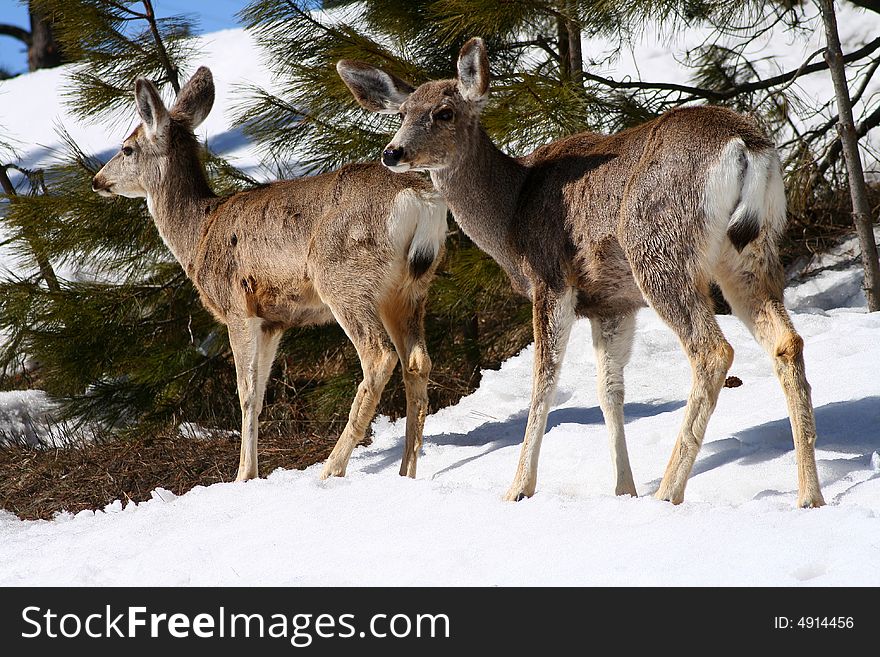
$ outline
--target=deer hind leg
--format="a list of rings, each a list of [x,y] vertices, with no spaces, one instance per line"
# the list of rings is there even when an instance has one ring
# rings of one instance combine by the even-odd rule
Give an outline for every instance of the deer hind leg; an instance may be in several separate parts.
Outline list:
[[[406,433],[405,445],[400,470],[400,476],[415,477],[418,455],[422,445],[424,425],[428,409],[427,387],[432,365],[425,342],[424,329],[425,296],[411,299],[407,298],[399,299],[392,310],[383,316],[384,324],[395,345],[401,364],[407,402]]]
[[[537,468],[541,442],[546,428],[547,416],[555,394],[560,370],[574,317],[574,292],[570,287],[558,292],[540,286],[534,293],[533,310],[533,323],[535,346],[531,403],[527,425],[514,480],[504,498],[509,501],[518,501],[534,494],[537,481]]]
[[[704,299],[706,306],[693,309],[692,327],[678,333],[692,368],[692,385],[685,411],[685,417],[674,447],[672,455],[656,495],[657,498],[678,504],[683,501],[687,481],[704,438],[709,419],[714,409],[727,372],[733,360],[733,349],[724,338],[708,306],[709,300]]]
[[[263,320],[254,317],[228,323],[228,332],[236,369],[238,392],[242,416],[241,443],[240,461],[236,481],[244,481],[258,477],[258,424],[267,380],[280,338],[280,332],[267,332],[263,330]]]
[[[397,363],[397,355],[372,304],[359,304],[355,301],[344,308],[335,304],[329,304],[338,322],[353,343],[358,353],[364,377],[358,388],[350,410],[348,422],[324,465],[320,478],[325,479],[332,476],[344,476],[352,451],[363,438],[376,410],[381,394]]]
[[[815,457],[816,428],[811,396],[811,389],[806,377],[803,355],[803,340],[795,330],[783,303],[783,271],[774,253],[762,252],[760,244],[756,244],[739,254],[728,248],[717,271],[718,281],[724,295],[734,312],[746,325],[771,358],[786,398],[798,468],[798,506],[803,507],[817,507],[825,505],[819,482]]]
[[[591,319],[592,336],[597,366],[597,382],[599,402],[610,437],[612,460],[616,478],[615,494],[637,496],[627,450],[624,429],[624,385],[623,370],[630,358],[635,328],[635,314],[632,313],[599,319]]]
[[[686,484],[704,437],[709,419],[714,409],[727,372],[733,360],[733,349],[725,339],[714,317],[707,278],[697,273],[683,254],[661,258],[652,258],[649,252],[642,251],[635,254],[640,257],[632,258],[634,275],[646,298],[661,318],[678,336],[692,367],[692,384],[682,425],[656,497],[677,504],[683,501]]]

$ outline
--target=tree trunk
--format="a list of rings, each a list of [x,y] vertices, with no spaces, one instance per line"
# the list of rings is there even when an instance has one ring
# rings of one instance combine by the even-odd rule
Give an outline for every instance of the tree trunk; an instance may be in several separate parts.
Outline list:
[[[570,40],[567,27],[567,22],[561,17],[557,17],[557,38],[559,58],[559,76],[560,82],[564,83],[568,82],[571,78]]]
[[[31,29],[28,51],[28,65],[30,71],[58,66],[66,61],[58,43],[54,38],[51,20],[37,13],[31,5],[29,10]]]
[[[853,209],[853,219],[860,243],[862,264],[865,278],[864,286],[869,312],[880,311],[880,263],[873,231],[871,211],[858,145],[839,37],[833,0],[815,0],[822,14],[825,27],[827,46],[824,56],[828,64],[835,90],[839,119],[837,127],[842,145]]]
[[[577,10],[575,2],[569,0],[568,7],[570,14],[570,18],[566,22],[569,44],[568,48],[570,65],[570,75],[572,82],[580,87],[583,87],[584,75],[580,23],[576,20],[577,14]]]

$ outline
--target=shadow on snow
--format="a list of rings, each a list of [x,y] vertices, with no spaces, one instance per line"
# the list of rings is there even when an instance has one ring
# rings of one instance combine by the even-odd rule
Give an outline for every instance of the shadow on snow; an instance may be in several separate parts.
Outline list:
[[[457,434],[446,433],[433,436],[426,435],[424,440],[426,444],[443,446],[447,445],[467,447],[484,445],[488,448],[480,454],[461,460],[435,473],[435,477],[441,473],[453,470],[496,450],[520,444],[523,438],[528,417],[527,409],[517,413],[504,421],[488,422],[467,433]],[[564,424],[603,424],[604,420],[601,411],[598,407],[587,408],[575,407],[552,410],[548,416],[547,431]],[[624,411],[626,422],[674,411],[684,407],[685,401],[673,401],[653,403],[637,403],[625,404]],[[364,467],[364,472],[373,473],[378,472],[398,461],[401,457],[402,444],[382,451],[379,460]]]
[[[853,472],[871,469],[872,454],[880,449],[880,395],[828,404],[815,409],[818,439],[819,461],[823,476],[823,486],[844,479]],[[787,417],[744,429],[726,438],[705,443],[695,464],[691,478],[733,463],[752,464],[768,461],[794,449],[789,421]],[[435,473],[434,477],[463,466],[499,449],[521,444],[528,418],[526,409],[503,421],[488,422],[467,433],[448,433],[425,437],[425,444],[469,447],[485,445],[486,449],[479,454],[458,461]],[[548,416],[547,431],[562,424],[602,424],[604,420],[598,407],[586,408],[563,408],[552,411]],[[685,405],[684,401],[625,404],[626,422],[679,410]],[[378,452],[379,459],[363,468],[365,472],[374,473],[396,464],[401,456],[402,443]],[[653,494],[660,482],[659,478],[650,483],[644,494]],[[839,454],[823,459],[821,451],[833,451]],[[670,436],[671,447],[674,436]]]

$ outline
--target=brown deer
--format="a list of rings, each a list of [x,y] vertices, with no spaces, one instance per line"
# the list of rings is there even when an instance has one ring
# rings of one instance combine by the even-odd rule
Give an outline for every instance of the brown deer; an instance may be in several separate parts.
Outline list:
[[[517,500],[535,493],[539,450],[572,322],[577,316],[590,319],[597,363],[599,402],[610,434],[617,494],[636,495],[624,437],[623,370],[630,356],[636,312],[647,301],[678,336],[692,366],[692,387],[673,453],[656,496],[679,504],[734,353],[715,320],[709,289],[714,279],[733,309],[772,358],[786,397],[798,464],[798,505],[808,507],[823,505],[815,460],[815,421],[802,353],[803,345],[783,305],[783,276],[776,245],[786,223],[785,196],[779,157],[772,143],[750,119],[718,106],[675,109],[654,120],[613,135],[583,132],[548,144],[517,159],[500,152],[480,125],[480,113],[489,96],[489,66],[484,42],[476,37],[464,45],[457,60],[457,79],[432,81],[415,88],[396,77],[362,62],[338,61],[337,71],[361,105],[370,111],[401,114],[402,125],[382,154],[382,162],[395,172],[428,171],[463,231],[506,270],[515,288],[532,300],[535,355],[531,405],[517,472],[505,499]]]
[[[445,245],[446,207],[429,182],[416,173],[400,177],[377,163],[348,165],[332,173],[275,183],[226,197],[217,197],[209,187],[199,156],[200,147],[193,131],[207,116],[215,99],[212,73],[203,66],[187,82],[169,111],[152,83],[140,78],[135,85],[136,107],[142,122],[123,142],[121,149],[94,177],[92,190],[107,196],[143,197],[162,238],[197,289],[206,308],[227,327],[234,360],[242,415],[241,452],[237,481],[258,477],[257,448],[258,421],[268,378],[282,332],[289,327],[338,322],[357,349],[364,375],[351,408],[348,422],[323,469],[322,476],[344,475],[352,449],[362,440],[385,385],[400,357],[407,398],[406,443],[400,473],[414,478],[427,408],[427,384],[431,363],[425,345],[423,323],[426,294]]]

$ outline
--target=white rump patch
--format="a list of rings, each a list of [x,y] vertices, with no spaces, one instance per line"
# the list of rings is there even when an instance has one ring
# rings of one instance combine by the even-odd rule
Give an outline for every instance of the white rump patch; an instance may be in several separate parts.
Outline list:
[[[756,151],[749,150],[741,139],[735,137],[722,150],[716,163],[707,173],[703,205],[709,224],[709,261],[714,261],[721,245],[731,231],[735,231],[747,222],[757,222],[757,228],[764,227],[774,234],[783,229],[786,221],[784,187],[778,155],[775,149]]]
[[[725,233],[732,214],[739,202],[742,188],[742,176],[743,164],[741,159],[746,151],[745,143],[739,137],[728,142],[721,152],[715,165],[708,169],[703,203],[705,212],[713,229],[717,228],[717,233],[721,235]],[[716,230],[712,230],[713,235],[717,234]]]
[[[409,188],[398,193],[393,201],[390,215],[388,219],[388,231],[396,252],[411,261],[419,254],[437,256],[445,239],[447,229],[446,216],[446,206],[440,195],[434,192],[420,192]]]

